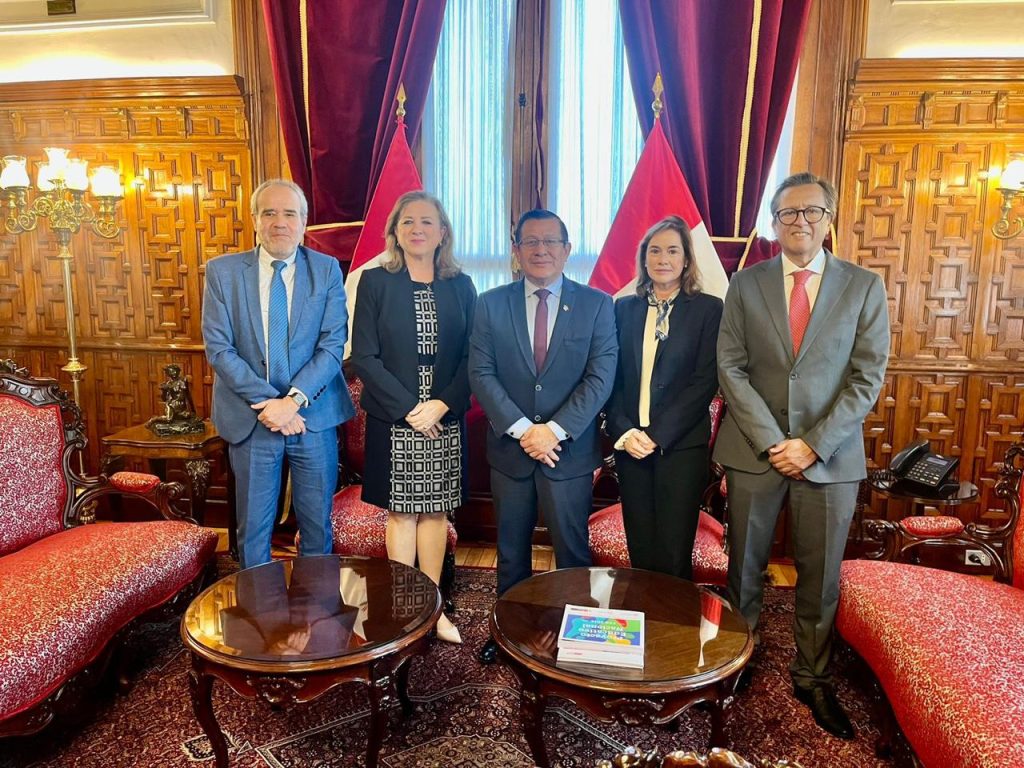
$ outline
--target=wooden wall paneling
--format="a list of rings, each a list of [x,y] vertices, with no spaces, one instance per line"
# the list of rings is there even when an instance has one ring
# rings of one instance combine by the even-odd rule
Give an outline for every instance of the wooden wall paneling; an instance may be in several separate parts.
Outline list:
[[[990,231],[999,214],[1000,198],[986,176],[991,167],[1003,166],[1011,153],[1024,148],[1024,86],[1011,63],[991,60],[860,61],[847,103],[844,160],[840,184],[841,214],[840,241],[843,255],[877,272],[884,278],[889,296],[893,335],[892,354],[882,397],[864,428],[870,461],[887,466],[892,451],[917,438],[928,438],[937,451],[961,457],[959,477],[977,482],[982,493],[978,503],[957,509],[962,519],[996,523],[1005,518],[1005,508],[991,497],[995,474],[1006,448],[1024,433],[1024,379],[1020,367],[1024,345],[1024,237],[1000,242]],[[886,412],[894,413],[889,434],[883,433]],[[888,516],[907,511],[890,502]]]
[[[253,234],[247,209],[252,186],[251,153],[244,101],[238,77],[210,77],[0,85],[0,154],[24,154],[38,164],[47,145],[65,146],[92,165],[111,164],[119,167],[127,190],[118,211],[124,231],[109,241],[85,229],[72,239],[72,254],[80,356],[89,369],[82,383],[82,405],[88,425],[90,466],[98,467],[99,437],[162,412],[159,388],[167,362],[178,362],[192,378],[197,411],[208,416],[212,376],[205,362],[200,323],[204,268],[211,257],[251,247]],[[42,375],[56,376],[67,389],[71,384],[58,368],[66,361],[65,299],[56,243],[44,221],[34,233],[0,236],[0,349]]]

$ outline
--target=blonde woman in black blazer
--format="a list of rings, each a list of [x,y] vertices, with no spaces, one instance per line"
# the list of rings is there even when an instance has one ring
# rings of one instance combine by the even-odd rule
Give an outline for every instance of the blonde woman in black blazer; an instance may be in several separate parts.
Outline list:
[[[638,247],[636,295],[619,298],[615,306],[620,353],[613,393],[607,409],[607,431],[614,440],[628,550],[633,567],[657,571],[688,579],[692,578],[692,553],[698,521],[700,498],[708,479],[709,404],[717,389],[716,346],[723,301],[700,291],[700,275],[695,261],[689,228],[683,219],[672,215],[652,226]]]
[[[476,298],[473,282],[454,262],[450,222],[439,200],[425,192],[411,192],[401,196],[389,217],[385,233],[389,257],[381,267],[365,271],[360,280],[353,327],[352,366],[364,384],[360,403],[367,414],[362,500],[389,510],[386,534],[388,558],[410,565],[417,564],[435,583],[439,582],[447,536],[447,517],[465,501],[466,433],[464,417],[469,407],[468,344]],[[462,642],[457,628],[443,614],[437,624],[437,636],[449,642]]]

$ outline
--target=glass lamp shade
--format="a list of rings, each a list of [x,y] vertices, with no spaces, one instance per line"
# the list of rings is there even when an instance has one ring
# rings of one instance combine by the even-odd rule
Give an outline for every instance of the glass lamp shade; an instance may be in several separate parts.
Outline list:
[[[999,187],[1001,189],[1012,190],[1016,192],[1024,191],[1024,159],[1018,156],[1009,163],[1001,175]]]
[[[42,163],[39,167],[37,175],[37,187],[40,192],[49,192],[54,189],[53,178],[54,178],[52,169],[49,163]]]
[[[26,188],[30,185],[30,181],[26,165],[26,158],[22,156],[8,155],[3,158],[4,167],[0,174],[0,188],[4,189],[17,188]]]
[[[123,197],[123,190],[118,172],[114,168],[104,166],[96,169],[92,176],[92,194],[98,197],[112,197],[119,198]]]
[[[79,191],[84,191],[88,189],[89,185],[89,181],[87,171],[88,161],[77,159],[70,161],[65,172],[65,182],[67,187],[72,190]]]
[[[47,164],[50,169],[49,179],[53,180],[64,179],[66,173],[71,162],[68,157],[69,150],[63,148],[53,147],[49,147],[44,149],[47,156]]]

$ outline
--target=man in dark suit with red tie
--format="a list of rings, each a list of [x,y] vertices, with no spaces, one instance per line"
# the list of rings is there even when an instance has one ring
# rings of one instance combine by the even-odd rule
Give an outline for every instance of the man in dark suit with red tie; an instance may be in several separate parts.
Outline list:
[[[612,297],[564,277],[563,271],[571,249],[565,224],[551,211],[535,210],[523,214],[516,226],[513,251],[524,278],[484,293],[478,299],[469,355],[470,386],[489,419],[487,450],[498,533],[498,595],[532,574],[532,535],[541,509],[551,534],[557,567],[590,566],[587,520],[591,510],[592,474],[601,462],[597,416],[611,393],[617,360],[617,348]],[[490,639],[480,651],[481,663],[495,661],[497,646]]]

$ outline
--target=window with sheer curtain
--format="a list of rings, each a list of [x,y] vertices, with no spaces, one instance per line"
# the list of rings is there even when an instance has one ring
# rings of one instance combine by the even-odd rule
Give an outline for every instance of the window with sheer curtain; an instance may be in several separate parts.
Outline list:
[[[510,274],[509,220],[510,198],[510,120],[505,106],[511,103],[512,83],[510,61],[515,0],[448,0],[423,122],[423,179],[425,188],[440,197],[452,222],[456,258],[473,278],[479,292],[507,282]]]
[[[778,186],[790,173],[792,158],[793,132],[795,116],[796,88],[796,78],[794,83],[777,149],[762,196],[761,203],[755,225],[760,236],[770,239],[774,239],[774,233],[772,227],[772,215],[770,205],[771,198]]]
[[[511,69],[515,0],[448,0],[423,127],[423,173],[425,187],[440,196],[452,218],[456,255],[480,291],[505,283],[510,277],[510,135],[512,95]],[[616,0],[590,0],[586,3],[557,0],[550,7],[548,104],[548,157],[543,176],[548,182],[547,205],[566,222],[574,248],[565,272],[575,280],[587,281],[642,148],[642,138],[631,91]]]
[[[616,0],[590,0],[586,3],[556,2],[551,5],[551,32],[549,104],[550,119],[549,148],[549,206],[565,220],[574,247],[565,271],[570,278],[585,283],[589,278],[641,152],[643,140],[631,87]]]

